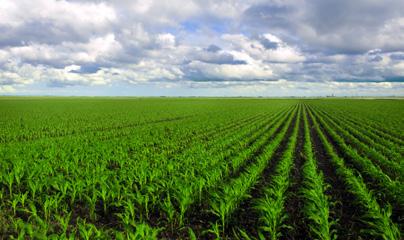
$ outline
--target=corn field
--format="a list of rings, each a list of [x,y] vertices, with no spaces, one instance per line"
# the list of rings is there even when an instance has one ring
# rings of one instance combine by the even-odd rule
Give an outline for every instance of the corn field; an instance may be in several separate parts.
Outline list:
[[[403,239],[404,225],[404,100],[219,98],[135,98],[1,97],[0,102],[0,239],[327,239]]]

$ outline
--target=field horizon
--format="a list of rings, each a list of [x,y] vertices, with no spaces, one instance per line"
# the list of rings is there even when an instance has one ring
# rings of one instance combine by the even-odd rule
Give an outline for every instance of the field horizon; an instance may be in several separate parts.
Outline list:
[[[208,96],[200,95],[202,96],[176,95],[163,95],[159,96],[147,95],[0,95],[0,98],[164,98],[181,98],[179,99],[188,98],[202,98],[210,99],[208,98],[219,99],[238,99],[236,98],[243,99],[371,99],[375,100],[382,99],[404,99],[404,95],[402,96],[365,96],[367,95],[361,96],[307,96],[223,96],[219,95],[215,96]]]

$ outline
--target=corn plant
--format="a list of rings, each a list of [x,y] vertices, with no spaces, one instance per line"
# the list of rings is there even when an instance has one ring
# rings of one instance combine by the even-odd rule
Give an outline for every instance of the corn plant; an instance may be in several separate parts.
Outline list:
[[[303,112],[304,128],[304,150],[305,162],[302,169],[303,179],[303,186],[300,192],[301,195],[304,200],[304,206],[302,211],[304,215],[309,221],[308,229],[312,238],[326,240],[336,239],[336,230],[331,228],[337,223],[330,219],[330,198],[325,193],[330,186],[325,183],[322,174],[318,172],[313,152],[313,147],[311,142],[311,138],[309,130],[307,116],[305,107]]]
[[[385,208],[381,208],[374,197],[372,193],[368,190],[361,177],[355,175],[353,171],[345,166],[344,161],[335,152],[332,146],[328,141],[318,124],[316,118],[314,118],[310,110],[309,114],[313,121],[316,129],[324,145],[327,152],[330,156],[333,163],[336,169],[337,174],[343,179],[349,190],[356,198],[357,204],[363,209],[362,222],[367,225],[367,229],[364,230],[364,232],[376,238],[385,239],[400,239],[400,232],[398,229],[397,225],[392,222],[390,217],[391,213],[391,209],[389,207]]]
[[[290,174],[294,164],[294,146],[304,140],[302,183],[297,187],[303,206],[299,215],[303,217],[304,231],[309,239],[334,239],[338,234],[334,220],[330,218],[329,207],[333,204],[325,193],[328,187],[324,182],[329,178],[317,169],[316,161],[323,163],[329,160],[339,180],[343,182],[342,193],[354,196],[353,204],[360,213],[359,219],[364,229],[354,229],[359,237],[377,239],[399,239],[401,234],[396,224],[402,220],[402,169],[404,152],[403,113],[402,101],[384,100],[338,100],[266,99],[140,98],[45,98],[31,99],[10,97],[6,100],[0,98],[0,239],[122,239],[199,238],[250,239],[281,238],[280,234],[296,226],[286,226],[286,216],[285,201],[294,175]],[[253,232],[257,236],[249,236],[250,228],[242,229],[243,220],[234,215],[246,205],[257,204],[257,208],[247,213],[260,220]],[[305,140],[295,136],[299,121],[304,121]],[[320,138],[320,143],[310,145],[311,136],[308,132],[310,127]],[[326,159],[314,159],[312,152],[325,150]],[[356,219],[341,219],[347,225],[355,223]]]

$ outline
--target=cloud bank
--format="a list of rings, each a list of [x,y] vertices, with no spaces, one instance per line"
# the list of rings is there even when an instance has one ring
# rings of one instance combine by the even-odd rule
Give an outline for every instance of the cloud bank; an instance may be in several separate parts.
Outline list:
[[[404,95],[404,12],[404,2],[400,0],[374,1],[323,0],[305,1],[250,0],[206,1],[194,0],[185,2],[176,0],[165,1],[149,0],[128,1],[44,0],[18,1],[4,0],[0,7],[0,94],[63,94],[71,92],[77,95],[132,95],[127,89],[144,89],[144,95],[168,94],[179,95],[258,95],[278,96],[289,95],[324,95],[328,94],[353,95]],[[170,93],[163,89],[179,89]]]

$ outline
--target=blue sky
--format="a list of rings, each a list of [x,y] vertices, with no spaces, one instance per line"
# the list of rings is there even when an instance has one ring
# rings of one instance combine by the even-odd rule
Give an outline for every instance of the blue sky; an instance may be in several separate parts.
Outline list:
[[[366,95],[377,96],[404,95],[404,0],[359,0],[355,1],[305,0],[243,0],[214,1],[210,0],[168,1],[148,0],[121,1],[59,0],[3,0],[0,9],[0,95],[69,95],[200,96],[321,96],[328,95],[353,96]]]

